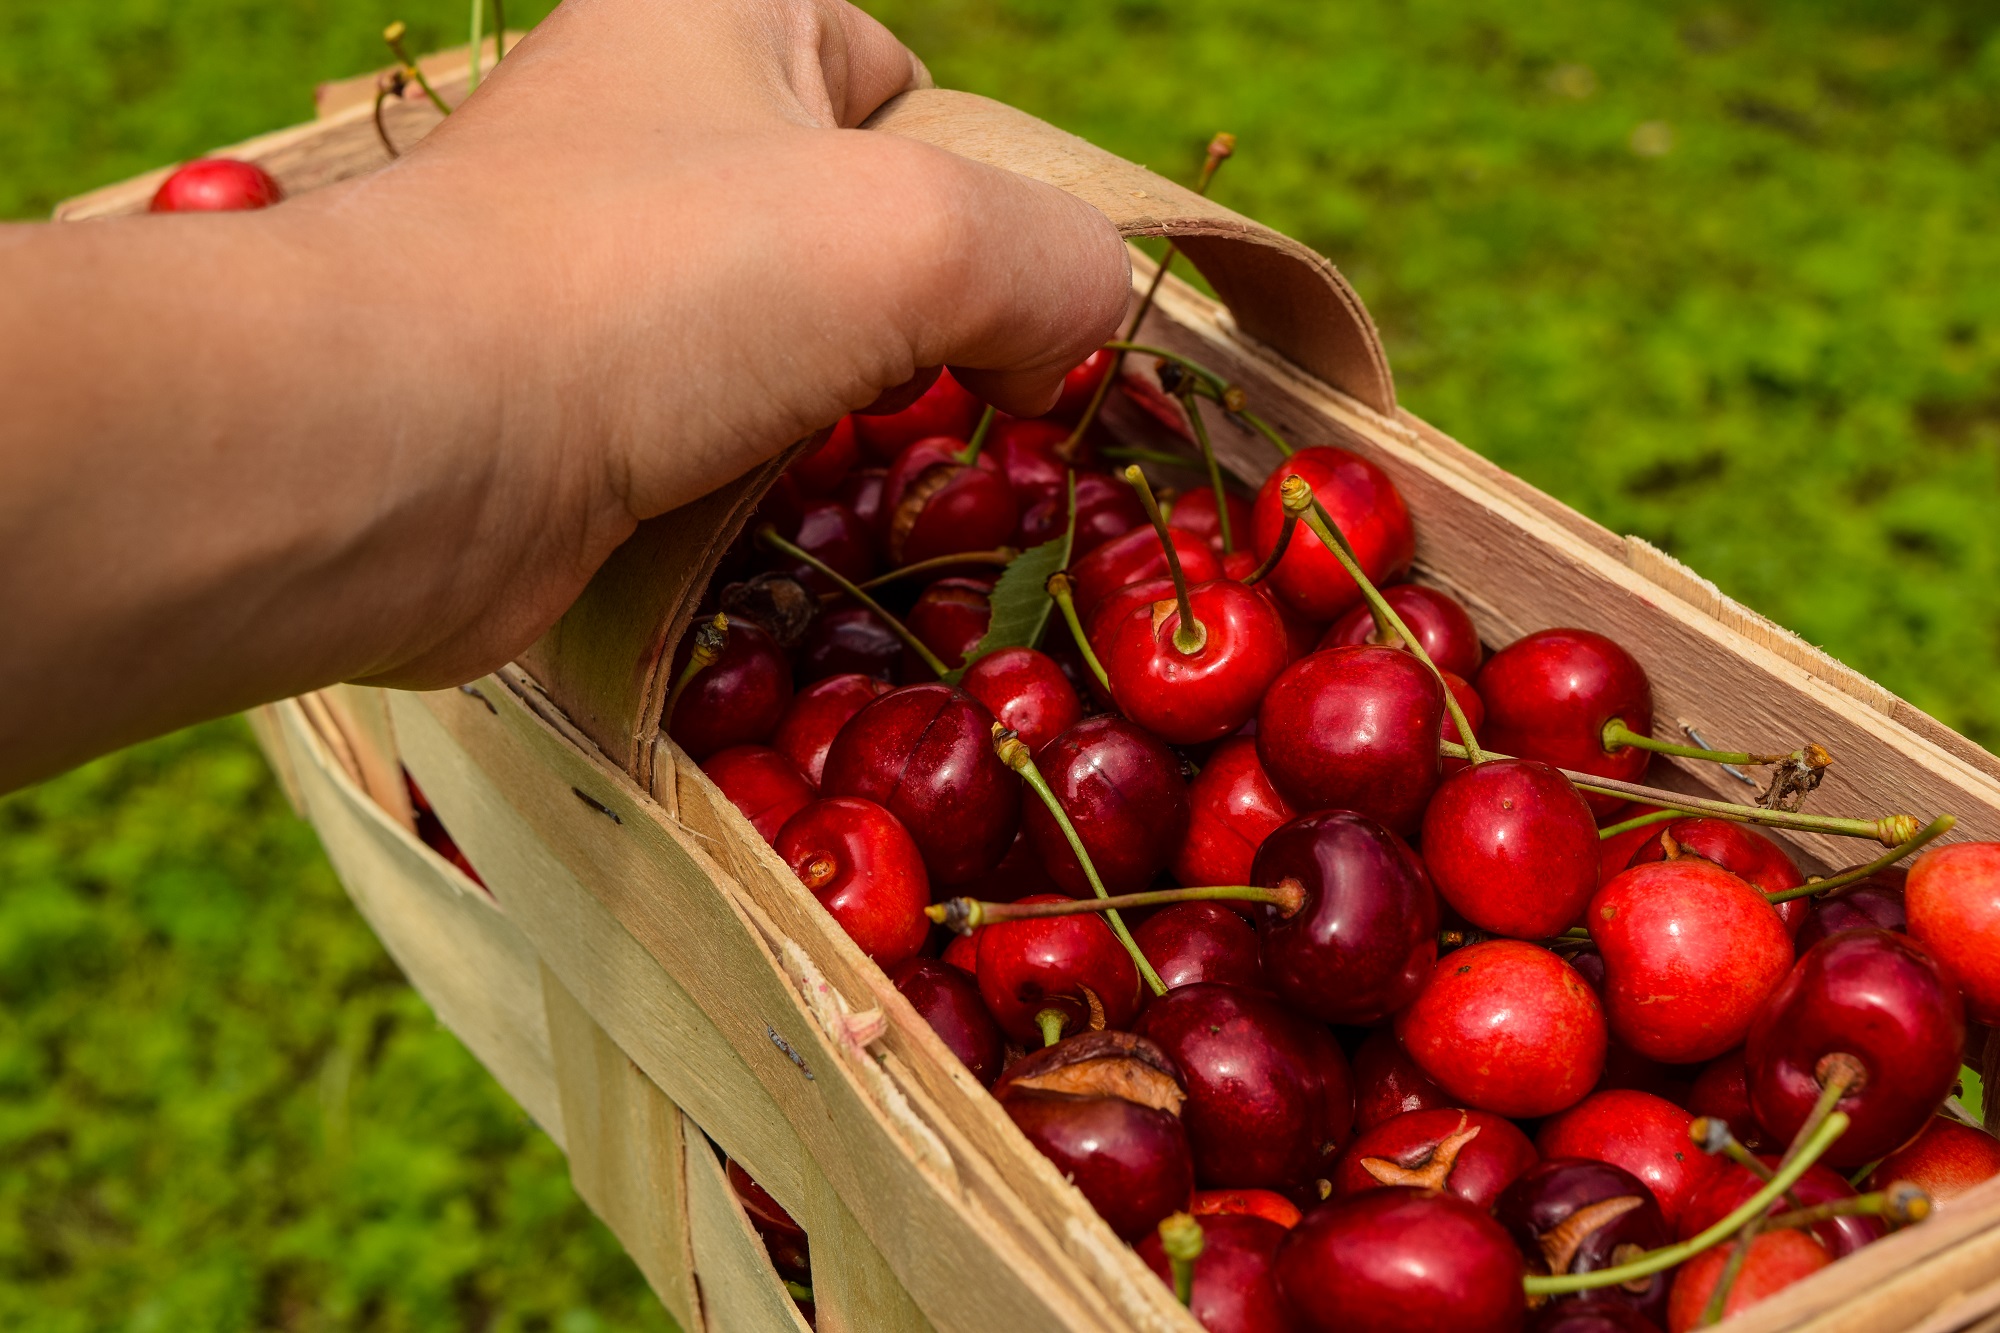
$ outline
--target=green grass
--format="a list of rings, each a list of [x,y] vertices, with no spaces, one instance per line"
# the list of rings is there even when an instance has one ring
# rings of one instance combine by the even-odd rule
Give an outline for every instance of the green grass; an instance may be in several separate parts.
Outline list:
[[[1187,176],[1214,129],[1242,136],[1216,194],[1335,257],[1382,321],[1404,399],[1417,412],[1608,525],[1653,539],[1744,600],[1988,744],[2000,743],[2000,474],[2000,14],[1969,3],[1774,0],[1734,9],[1628,0],[1501,8],[1468,0],[1235,0],[1200,7],[1154,0],[876,0],[944,83],[1002,97],[1170,174]],[[637,1275],[570,1193],[559,1157],[425,1011],[343,901],[309,835],[282,807],[238,724],[219,724],[140,748],[0,803],[0,1325],[61,1329],[661,1328]],[[60,197],[308,116],[312,83],[377,64],[382,23],[407,18],[421,47],[459,39],[462,5],[334,0],[15,0],[0,8],[0,216],[40,216]]]

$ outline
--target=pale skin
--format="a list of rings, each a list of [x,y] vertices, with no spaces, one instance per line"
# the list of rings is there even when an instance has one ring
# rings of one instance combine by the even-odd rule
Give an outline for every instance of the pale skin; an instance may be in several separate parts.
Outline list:
[[[1001,409],[1034,414],[1052,403],[1063,372],[1114,333],[1130,292],[1126,253],[1107,218],[1058,190],[857,126],[886,99],[928,81],[921,64],[880,25],[839,0],[571,0],[514,50],[461,110],[391,168],[263,211],[0,228],[0,676],[0,791],[154,733],[340,680],[435,688],[491,671],[535,640],[639,521],[671,510],[941,363]]]

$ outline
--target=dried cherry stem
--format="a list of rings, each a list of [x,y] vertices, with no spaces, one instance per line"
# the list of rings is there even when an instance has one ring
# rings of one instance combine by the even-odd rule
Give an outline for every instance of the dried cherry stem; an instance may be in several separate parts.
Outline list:
[[[392,160],[400,157],[401,153],[389,135],[383,113],[386,101],[392,97],[400,99],[407,84],[407,78],[402,68],[398,66],[378,76],[372,115],[373,124],[380,142]]]
[[[1192,427],[1208,476],[1215,503],[1224,555],[1232,554],[1235,550],[1231,522],[1226,501],[1227,497],[1221,470],[1194,392],[1190,389],[1182,394],[1183,406]]]
[[[1657,810],[1600,829],[1598,836],[1602,841],[1636,829],[1660,823],[1669,822],[1686,817],[1684,812],[1676,810]]]
[[[947,676],[951,670],[896,617],[890,613],[860,587],[809,552],[779,536],[774,526],[767,523],[756,529],[755,540],[760,544],[803,563],[831,581],[841,590],[882,619],[891,631],[941,679]]]
[[[1642,735],[1631,730],[1621,718],[1614,717],[1606,723],[1602,735],[1602,742],[1607,754],[1627,746],[1656,753],[1726,765],[1767,765],[1795,758],[1816,769],[1830,766],[1834,759],[1823,747],[1810,743],[1793,752],[1781,754],[1763,754],[1715,750],[1695,745],[1686,745]]]
[[[1160,1222],[1157,1229],[1170,1267],[1176,1297],[1185,1308],[1191,1306],[1195,1263],[1205,1249],[1205,1236],[1199,1222],[1185,1211],[1172,1214]]]
[[[1954,815],[1942,815],[1882,856],[1868,863],[1845,870],[1827,878],[1811,880],[1800,887],[1768,895],[1769,901],[1776,905],[1801,897],[1827,895],[1868,878],[1888,868],[1952,829],[1957,821]]]
[[[675,709],[682,695],[697,675],[715,662],[726,648],[728,643],[729,621],[725,613],[717,612],[710,622],[696,631],[687,663],[674,681],[662,710],[661,728],[666,731],[671,725]]]
[[[1277,907],[1284,919],[1295,915],[1305,903],[1305,892],[1298,880],[1287,877],[1276,888],[1244,885],[1188,887],[1145,891],[1101,898],[1036,903],[992,902],[956,897],[924,908],[928,918],[963,936],[982,926],[1010,921],[1039,919],[1204,901],[1267,903]]]
[[[1281,483],[1280,492],[1283,520],[1275,545],[1270,555],[1243,580],[1246,586],[1254,586],[1270,575],[1286,554],[1300,520],[1314,502],[1309,484],[1298,478],[1301,484],[1296,487]]]
[[[995,408],[988,404],[983,411],[965,448],[958,453],[957,461],[963,465],[970,466],[976,464],[991,430],[997,414]]]
[[[1020,775],[1048,810],[1065,836],[1096,897],[1102,901],[1110,898],[1076,829],[1036,766],[1028,748],[1013,731],[996,721],[992,730],[995,753],[1010,768]],[[1115,908],[1104,909],[1106,919],[1154,995],[1165,995],[1167,987],[1138,946]]]
[[[414,80],[441,114],[448,116],[452,109],[435,90],[419,65],[408,56],[403,40],[407,31],[406,25],[399,20],[389,24],[383,31],[383,39],[402,67],[406,76]]]
[[[1173,647],[1184,656],[1193,656],[1206,645],[1207,629],[1194,616],[1182,567],[1170,530],[1142,471],[1135,463],[1123,469],[1122,476],[1137,494],[1162,544],[1180,614],[1172,639]]]
[[[1020,552],[1007,546],[986,551],[963,552],[932,557],[879,574],[856,585],[860,589],[867,590],[909,578],[970,564],[1006,567]],[[835,598],[841,594],[835,593],[826,595]]]
[[[1677,1265],[1732,1237],[1788,1191],[1848,1127],[1849,1117],[1837,1110],[1820,1123],[1794,1159],[1783,1165],[1759,1191],[1725,1217],[1687,1241],[1644,1253],[1627,1263],[1583,1273],[1526,1276],[1524,1286],[1529,1295],[1564,1295],[1618,1285],[1647,1277]]]
[[[1038,1012],[1035,1017],[1035,1021],[1042,1034],[1045,1047],[1053,1045],[1060,1041],[1068,1022],[1068,1017],[1062,1010],[1049,1008]]]
[[[1082,626],[1074,602],[1072,582],[1066,572],[1058,571],[1046,581],[1045,587],[1061,613],[1087,666],[1101,687],[1109,692],[1108,674],[1096,655]]]

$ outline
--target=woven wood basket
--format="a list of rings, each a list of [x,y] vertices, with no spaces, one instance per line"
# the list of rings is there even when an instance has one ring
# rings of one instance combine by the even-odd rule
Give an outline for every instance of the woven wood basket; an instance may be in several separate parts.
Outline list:
[[[515,665],[457,690],[412,695],[342,687],[259,710],[253,720],[288,793],[315,826],[357,906],[428,1003],[568,1154],[577,1190],[621,1238],[669,1310],[689,1331],[803,1328],[709,1144],[741,1162],[809,1231],[819,1328],[833,1332],[1196,1330],[1168,1292],[1049,1165],[657,723],[675,644],[716,563],[783,460],[639,529],[553,630]],[[1222,300],[1169,280],[1143,337],[1215,367],[1291,439],[1358,450],[1391,473],[1419,524],[1418,576],[1462,598],[1489,644],[1555,623],[1599,629],[1630,647],[1653,675],[1659,723],[1749,742],[1819,740],[1840,756],[1814,807],[1849,812],[1957,813],[1962,837],[2000,838],[2000,760],[1743,607],[1650,545],[1602,529],[1398,408],[1385,355],[1363,306],[1331,264],[1302,246],[1019,112],[967,94],[924,91],[887,106],[871,124],[1058,185],[1103,209],[1128,236],[1173,236]],[[1987,1330],[2000,1324],[2000,1180],[1732,1320],[1731,1330]],[[371,117],[372,79],[323,88],[319,121],[219,151],[261,162],[294,194],[384,165]],[[489,896],[416,839],[398,765],[408,767],[492,891]],[[163,171],[70,201],[57,216],[74,220],[142,211]],[[1277,459],[1261,440],[1219,423],[1216,446],[1233,471],[1260,477]],[[389,106],[388,130],[407,146],[439,119],[423,102]],[[1130,409],[1109,420],[1136,444],[1185,446]],[[431,65],[448,101],[464,96],[463,56]],[[1839,851],[1803,837],[1792,848],[1806,863],[1846,863]],[[1668,781],[1698,792],[1714,775],[1676,770]]]

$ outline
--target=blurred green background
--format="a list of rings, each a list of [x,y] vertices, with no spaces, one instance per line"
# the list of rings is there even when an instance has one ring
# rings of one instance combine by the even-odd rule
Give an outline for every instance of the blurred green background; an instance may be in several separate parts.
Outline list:
[[[1466,0],[1236,0],[1195,6],[1151,0],[874,0],[945,84],[998,96],[1182,178],[1216,128],[1242,137],[1216,194],[1336,258],[1382,322],[1405,402],[1461,439],[1611,526],[1656,541],[1746,601],[1991,746],[2000,741],[2000,476],[2000,13],[1991,4],[1793,0],[1730,7],[1627,0],[1503,7]],[[340,895],[309,831],[290,817],[240,724],[227,721],[138,748],[0,802],[0,1326],[42,1329],[664,1329],[637,1273],[570,1192],[562,1161],[412,994]],[[39,217],[64,196],[310,116],[312,84],[379,65],[383,22],[407,19],[418,50],[464,40],[463,5],[414,0],[11,0],[0,8],[0,217]],[[549,7],[515,0],[510,19],[527,24]]]

